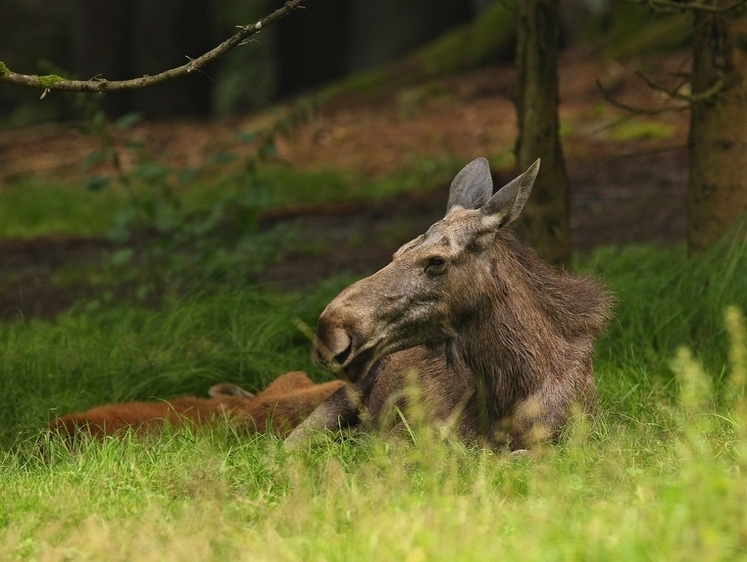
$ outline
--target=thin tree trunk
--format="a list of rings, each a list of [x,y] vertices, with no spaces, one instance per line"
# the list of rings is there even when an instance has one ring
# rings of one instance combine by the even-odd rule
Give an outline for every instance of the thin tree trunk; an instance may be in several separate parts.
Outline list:
[[[741,14],[736,17],[721,13],[696,12],[693,47],[694,59],[692,81],[692,93],[695,98],[710,90],[721,80],[724,85],[723,90],[717,95],[692,104],[689,138],[690,160],[690,177],[687,201],[688,215],[688,248],[690,255],[696,255],[711,247],[741,214],[747,212],[747,81],[747,17]],[[717,4],[725,4],[727,0],[717,0]]]
[[[519,134],[516,150],[517,158],[520,169],[526,169],[537,157],[542,159],[540,172],[524,212],[524,224],[529,242],[545,260],[552,264],[570,268],[571,256],[570,245],[569,206],[568,182],[559,135],[558,112],[558,37],[559,31],[558,0],[519,0],[517,18],[517,49],[516,60],[518,75],[518,88],[515,102],[518,116]]]

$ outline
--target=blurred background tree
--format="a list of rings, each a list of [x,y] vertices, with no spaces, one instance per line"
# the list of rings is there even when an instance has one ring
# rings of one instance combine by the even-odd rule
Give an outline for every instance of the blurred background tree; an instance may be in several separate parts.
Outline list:
[[[691,83],[691,115],[689,139],[690,159],[690,177],[688,189],[688,250],[691,255],[697,255],[712,247],[747,210],[747,189],[744,172],[747,162],[747,21],[744,2],[729,0],[717,0],[711,4],[712,10],[694,9],[693,69]]]
[[[558,111],[559,97],[558,61],[560,25],[558,0],[519,0],[517,18],[517,43],[516,64],[518,76],[515,97],[519,131],[516,147],[517,161],[521,169],[526,169],[539,157],[542,161],[540,171],[524,211],[522,221],[528,240],[543,258],[551,264],[571,268],[571,258],[569,181],[566,173],[560,135]]]

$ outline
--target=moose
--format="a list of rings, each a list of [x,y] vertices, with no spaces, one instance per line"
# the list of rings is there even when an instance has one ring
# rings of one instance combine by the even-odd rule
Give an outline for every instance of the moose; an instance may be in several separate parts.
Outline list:
[[[55,419],[48,426],[50,432],[72,440],[84,433],[96,438],[116,435],[130,429],[141,435],[151,433],[161,429],[167,424],[174,426],[207,426],[222,418],[227,419],[238,428],[251,432],[270,432],[281,436],[287,434],[325,400],[341,387],[345,382],[337,380],[315,385],[303,371],[288,372],[277,378],[262,391],[256,395],[234,384],[223,383],[212,386],[208,393],[211,398],[201,398],[186,396],[167,401],[153,402],[133,402],[100,406],[81,413],[69,414]]]
[[[314,341],[314,359],[321,365],[340,369],[350,382],[336,391],[286,438],[287,447],[299,446],[313,431],[359,425],[366,420],[379,427],[396,423],[395,408],[404,411],[417,399],[431,423],[453,427],[460,439],[493,448],[524,449],[558,437],[577,403],[592,415],[596,409],[596,390],[592,362],[594,340],[603,332],[611,310],[611,296],[597,281],[549,267],[507,227],[517,219],[527,200],[539,170],[539,159],[527,171],[494,193],[488,161],[479,157],[461,170],[452,182],[445,217],[431,226],[426,233],[401,246],[388,266],[344,289],[321,313]],[[407,391],[412,381],[419,390],[419,399]]]

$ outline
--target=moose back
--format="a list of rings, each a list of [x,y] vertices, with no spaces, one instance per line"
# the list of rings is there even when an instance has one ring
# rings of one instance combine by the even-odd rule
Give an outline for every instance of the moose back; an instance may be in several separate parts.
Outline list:
[[[468,164],[452,181],[445,217],[396,252],[390,265],[345,289],[326,307],[319,319],[314,345],[315,360],[322,365],[341,368],[350,382],[328,398],[286,439],[289,446],[302,442],[312,430],[359,424],[365,416],[378,426],[393,424],[393,408],[407,409],[408,383],[414,379],[430,422],[453,425],[462,439],[494,447],[526,448],[536,441],[558,437],[576,403],[592,414],[597,406],[592,364],[593,342],[603,331],[610,312],[611,297],[597,281],[551,268],[519,241],[507,226],[519,216],[540,168],[537,160],[526,172],[494,193],[488,162],[481,157]]]

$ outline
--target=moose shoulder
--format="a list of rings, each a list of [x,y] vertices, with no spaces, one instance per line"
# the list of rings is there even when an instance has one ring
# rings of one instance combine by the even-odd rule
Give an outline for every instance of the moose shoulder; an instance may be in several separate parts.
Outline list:
[[[390,423],[392,406],[406,407],[406,387],[414,377],[432,423],[454,423],[461,438],[493,447],[525,448],[538,440],[557,437],[576,402],[592,413],[597,405],[592,363],[593,343],[603,330],[610,312],[610,296],[597,282],[548,267],[506,227],[520,215],[539,170],[538,160],[526,172],[494,193],[488,162],[481,157],[468,164],[453,180],[445,217],[396,252],[390,265],[345,289],[325,309],[319,319],[314,346],[315,361],[325,366],[339,365],[351,382],[327,399],[288,438],[289,446],[299,442],[312,430],[359,423],[365,409],[376,426]]]

